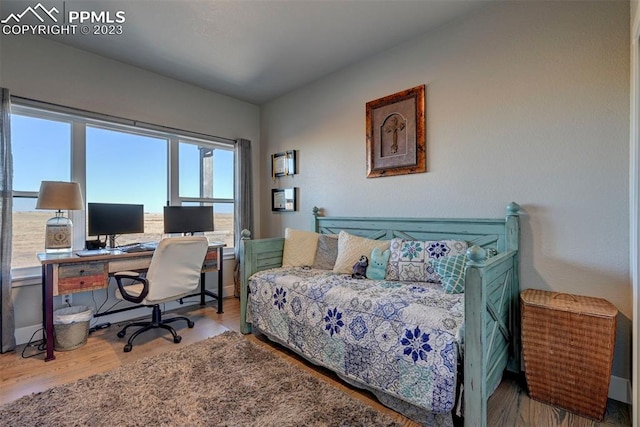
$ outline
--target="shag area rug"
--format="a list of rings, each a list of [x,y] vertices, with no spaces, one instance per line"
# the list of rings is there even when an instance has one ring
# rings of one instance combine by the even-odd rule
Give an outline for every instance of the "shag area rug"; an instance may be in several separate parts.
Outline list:
[[[221,335],[159,355],[139,360],[111,371],[21,398],[0,408],[0,419],[3,425],[12,426],[296,426],[401,426],[391,416],[380,412],[361,402],[232,331],[227,331]]]

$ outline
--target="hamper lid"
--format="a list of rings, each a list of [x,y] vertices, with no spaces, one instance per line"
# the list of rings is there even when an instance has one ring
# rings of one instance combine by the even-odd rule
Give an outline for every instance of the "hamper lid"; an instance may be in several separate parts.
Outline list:
[[[607,317],[612,317],[616,316],[618,311],[615,306],[605,299],[571,294],[565,293],[553,292],[535,289],[527,289],[521,293],[521,299],[524,304],[581,314],[579,313]]]

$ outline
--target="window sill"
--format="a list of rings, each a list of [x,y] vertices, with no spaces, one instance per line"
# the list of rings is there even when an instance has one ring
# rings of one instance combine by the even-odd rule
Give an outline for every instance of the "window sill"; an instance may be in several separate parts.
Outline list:
[[[12,272],[12,288],[16,288],[26,286],[41,285],[42,281],[41,273],[39,268],[34,268],[30,269],[21,269],[24,270],[17,273]]]
[[[235,250],[233,247],[229,248],[230,247],[226,247],[222,249],[223,255],[223,260],[226,260],[235,259]]]

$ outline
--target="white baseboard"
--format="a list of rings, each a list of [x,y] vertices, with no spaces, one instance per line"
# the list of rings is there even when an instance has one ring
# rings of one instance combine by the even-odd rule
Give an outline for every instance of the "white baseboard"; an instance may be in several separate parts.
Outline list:
[[[20,328],[16,328],[15,334],[16,344],[19,345],[27,343],[31,340],[36,341],[41,340],[43,337],[42,325],[34,325]],[[38,331],[38,333],[35,332]]]
[[[91,324],[112,323],[116,323],[128,321],[132,319],[141,317],[149,314],[149,309],[145,312],[143,306],[139,309],[131,310],[100,317],[92,320]],[[41,340],[43,337],[42,325],[32,325],[19,328],[16,328],[15,334],[16,344],[19,345],[27,343],[31,340],[34,341]],[[186,306],[196,305],[200,302],[196,299],[186,302],[182,305],[177,301],[165,303],[164,310],[171,310]],[[223,295],[228,296],[232,296],[234,291],[233,286],[225,286],[223,290]]]
[[[619,401],[628,404],[632,404],[632,389],[630,380],[612,375],[610,381],[608,396],[611,399]]]

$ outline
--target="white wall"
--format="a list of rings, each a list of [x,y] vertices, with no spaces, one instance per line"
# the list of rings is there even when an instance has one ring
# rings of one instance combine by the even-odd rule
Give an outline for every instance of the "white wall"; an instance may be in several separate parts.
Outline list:
[[[245,138],[253,141],[253,164],[259,164],[260,110],[258,106],[234,99],[128,65],[42,38],[30,36],[4,36],[0,37],[0,87],[6,87],[14,95],[139,121],[232,139]],[[41,286],[22,286],[13,290],[17,330],[28,330],[38,327],[41,321]],[[224,279],[225,295],[233,295],[233,262],[229,260],[224,264],[225,272]],[[90,292],[74,296],[74,304],[82,303],[94,306]],[[216,289],[216,275],[208,274],[206,287]],[[255,198],[259,216],[259,194],[255,194]],[[102,302],[102,292],[98,292],[97,301]],[[258,188],[258,173],[253,187]],[[137,309],[133,315],[138,316],[143,315]]]
[[[638,111],[640,111],[640,48],[639,44],[640,36],[640,12],[638,0],[631,0],[630,5],[631,76],[630,91],[631,95],[630,130],[630,196],[631,200],[630,207],[630,230],[631,250],[630,257],[633,294],[632,351],[632,402],[637,402],[632,408],[632,425],[638,425],[639,413],[638,404],[640,397],[638,390],[640,382],[640,376],[638,360],[638,350],[639,324],[638,317],[640,313],[640,299],[639,292],[640,270],[640,183],[638,179],[640,175],[640,140]]]
[[[608,298],[620,311],[613,375],[630,379],[630,343],[632,310],[629,266],[629,3],[623,2],[508,2],[486,9],[336,73],[262,106],[262,237],[282,235],[285,226],[309,229],[312,206],[319,206],[329,215],[457,217],[502,217],[508,202],[517,201],[523,208],[522,225],[521,286]],[[426,83],[427,174],[366,179],[365,102]],[[288,149],[299,150],[299,175],[274,181],[268,177],[270,154]],[[269,196],[271,187],[300,187],[300,211],[293,213],[271,213]]]
[[[3,36],[0,67],[0,83],[15,95],[126,118],[233,139],[243,137],[257,142],[259,138],[259,107],[188,84],[52,41],[34,36]]]

